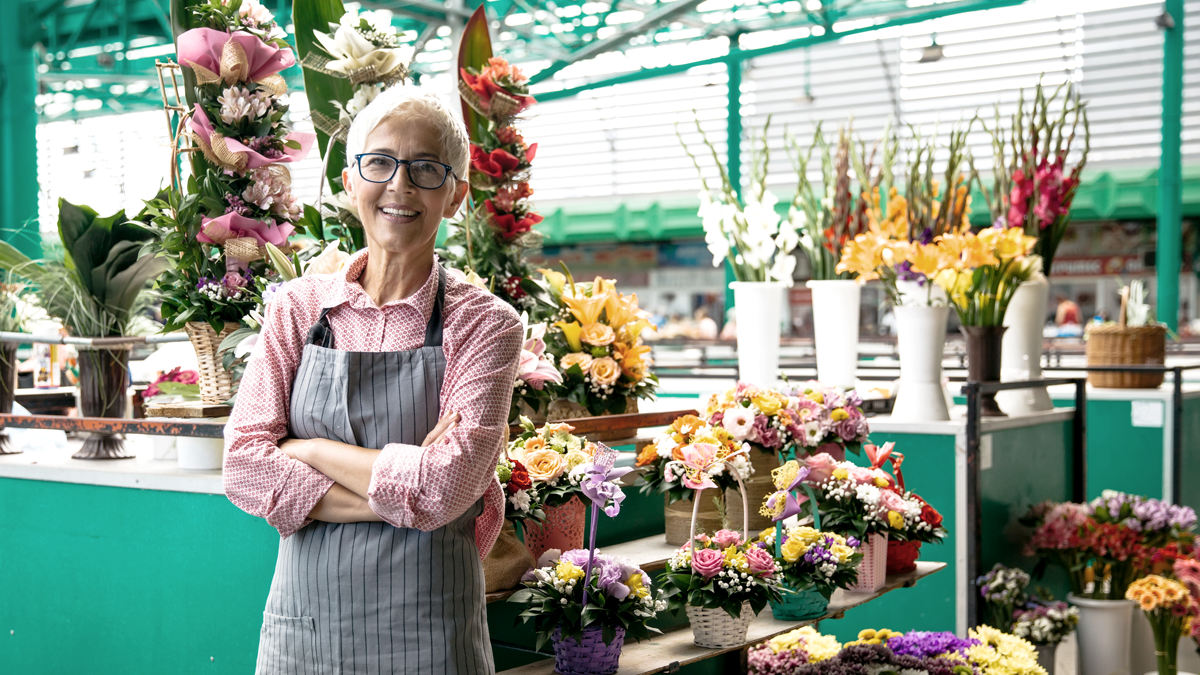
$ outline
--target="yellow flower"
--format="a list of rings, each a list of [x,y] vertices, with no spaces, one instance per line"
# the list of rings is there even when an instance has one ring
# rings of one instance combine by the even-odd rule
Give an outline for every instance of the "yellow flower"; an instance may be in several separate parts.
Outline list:
[[[592,361],[590,376],[595,383],[601,385],[609,385],[615,383],[621,374],[621,369],[615,360],[610,357],[603,357]]]
[[[567,472],[582,464],[587,462],[591,459],[588,454],[581,450],[569,450],[565,456],[567,467]]]
[[[581,371],[585,374],[589,372],[594,358],[588,354],[580,352],[574,352],[564,355],[560,360],[560,368],[565,371],[574,365],[578,365]]]
[[[904,519],[902,515],[895,511],[888,511],[888,523],[895,529],[903,529],[904,523]]]
[[[537,268],[537,271],[541,273],[546,281],[548,282],[555,292],[561,295],[567,279],[564,274],[548,269]]]
[[[782,546],[782,554],[785,561],[791,563],[795,562],[806,553],[809,547],[799,537],[790,537]]]
[[[820,404],[824,404],[823,394],[819,392],[815,391],[809,394],[808,393],[808,398],[813,401]]]
[[[630,345],[619,342],[614,344],[614,356],[621,365],[622,372],[635,380],[641,380],[646,376],[648,369],[648,361],[643,357],[651,351],[650,346],[640,345]]]
[[[855,552],[855,550],[843,543],[836,543],[830,549],[833,554],[837,556],[839,563],[846,563]]]
[[[582,329],[581,324],[574,322],[557,322],[553,325],[561,329],[569,345],[574,352],[578,352],[582,351],[582,344],[580,336]]]
[[[843,408],[837,408],[831,412],[830,418],[835,422],[839,422],[849,418],[848,412]]]
[[[902,633],[883,628],[878,630],[872,629],[865,629],[860,632],[856,641],[846,643],[843,647],[848,646],[862,644],[884,644],[888,639],[902,635]]]
[[[944,260],[941,249],[935,244],[914,244],[910,252],[909,259],[912,271],[922,274],[930,278],[934,277],[944,265]]]
[[[582,325],[597,323],[603,310],[607,298],[606,294],[599,294],[593,289],[593,295],[589,297],[581,295],[577,296],[563,295],[563,301]]]
[[[858,281],[863,282],[879,278],[878,269],[883,263],[882,252],[887,240],[877,233],[867,232],[858,235],[843,247],[842,256],[834,271],[840,273],[850,272],[857,276]]]
[[[786,399],[771,391],[763,391],[751,399],[756,407],[766,415],[772,416],[778,413],[786,403]]]
[[[583,326],[580,333],[580,338],[582,342],[594,346],[606,346],[612,343],[615,339],[615,333],[609,325],[601,323],[591,323]]]
[[[644,598],[650,596],[650,591],[643,583],[643,579],[640,572],[633,572],[628,579],[624,581],[625,585],[629,587],[633,596],[640,598]]]
[[[585,571],[569,561],[560,559],[556,567],[556,576],[565,582],[581,579]]]
[[[840,468],[833,471],[832,477],[838,480],[845,480],[848,478],[849,474],[848,470],[844,468]]]

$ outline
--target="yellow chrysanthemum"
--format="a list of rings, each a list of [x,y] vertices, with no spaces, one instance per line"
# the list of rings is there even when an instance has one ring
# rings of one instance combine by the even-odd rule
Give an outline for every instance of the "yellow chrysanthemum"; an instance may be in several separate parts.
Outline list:
[[[889,511],[887,516],[889,524],[891,527],[898,530],[903,529],[904,523],[904,518],[899,512],[893,511]]]
[[[835,408],[830,414],[831,420],[835,422],[839,422],[849,418],[849,413],[843,408]]]
[[[844,468],[838,468],[832,472],[832,477],[838,480],[846,480],[849,476],[849,471]]]
[[[897,637],[902,635],[902,633],[883,628],[884,629],[865,629],[859,632],[857,640],[851,642],[845,643],[844,647],[862,644],[882,644],[892,637]]]
[[[639,598],[644,598],[650,595],[650,591],[643,583],[643,579],[640,572],[635,572],[630,575],[629,579],[625,580],[623,583],[630,588],[632,595]]]
[[[556,567],[555,572],[559,579],[569,582],[569,581],[581,579],[584,574],[584,570],[568,561],[560,559]]]

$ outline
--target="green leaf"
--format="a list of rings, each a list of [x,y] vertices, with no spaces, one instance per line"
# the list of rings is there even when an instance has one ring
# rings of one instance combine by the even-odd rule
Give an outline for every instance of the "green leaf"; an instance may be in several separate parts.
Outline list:
[[[170,395],[193,397],[199,397],[200,393],[199,384],[186,384],[178,382],[161,382],[156,386],[163,394]]]
[[[87,230],[98,215],[94,210],[86,206],[72,204],[65,199],[59,198],[59,232],[65,248],[71,250],[80,236]]]
[[[346,11],[341,0],[293,0],[292,20],[296,41],[298,61],[304,60],[312,52],[326,56],[313,35],[314,31],[329,32],[331,23],[337,24]],[[335,120],[339,118],[339,113],[332,101],[347,102],[355,95],[349,80],[303,69],[304,89],[312,111],[320,112]],[[331,148],[328,135],[318,130],[317,134],[318,144],[322,157],[328,157],[327,177],[330,181],[340,176],[345,164],[344,152],[340,153]]]
[[[482,3],[468,21],[461,37],[458,58],[458,68],[463,69],[467,68],[482,69],[493,55],[493,52],[484,5]],[[487,134],[488,120],[462,101],[463,117],[472,143],[480,145],[482,140]],[[462,76],[456,71],[455,76],[456,83]]]

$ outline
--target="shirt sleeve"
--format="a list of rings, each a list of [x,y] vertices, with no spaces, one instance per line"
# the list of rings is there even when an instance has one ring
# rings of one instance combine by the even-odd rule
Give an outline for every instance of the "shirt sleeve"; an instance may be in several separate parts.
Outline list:
[[[308,515],[335,482],[310,466],[283,453],[277,443],[287,435],[290,391],[303,349],[303,341],[308,327],[299,325],[296,317],[305,313],[296,311],[301,288],[294,282],[284,287],[271,304],[266,320],[238,390],[236,404],[225,428],[226,454],[223,475],[225,492],[232,503],[249,514],[263,518],[285,538],[311,522]]]
[[[522,324],[511,309],[490,299],[485,310],[476,312],[474,307],[461,307],[456,314],[467,317],[463,326],[455,326],[454,333],[463,339],[449,356],[439,404],[442,415],[455,411],[461,415],[456,427],[438,442],[425,448],[403,444],[387,444],[374,463],[368,491],[369,504],[373,511],[392,525],[430,531],[446,525],[460,516],[496,483],[495,465],[507,436],[507,420],[523,337]]]

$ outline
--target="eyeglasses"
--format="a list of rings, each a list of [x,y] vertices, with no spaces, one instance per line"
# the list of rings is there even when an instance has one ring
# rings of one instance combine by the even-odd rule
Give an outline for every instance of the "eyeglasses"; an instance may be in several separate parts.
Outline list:
[[[405,165],[409,181],[419,188],[432,190],[442,187],[448,177],[454,175],[451,166],[430,160],[401,160],[386,154],[376,153],[355,154],[355,158],[360,175],[364,180],[374,183],[387,183],[392,180],[401,165]]]

